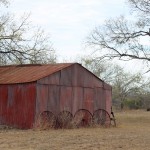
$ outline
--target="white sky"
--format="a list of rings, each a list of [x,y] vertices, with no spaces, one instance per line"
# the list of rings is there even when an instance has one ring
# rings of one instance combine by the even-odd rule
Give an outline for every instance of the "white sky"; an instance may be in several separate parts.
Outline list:
[[[56,51],[57,56],[59,61],[65,60],[69,62],[74,61],[78,56],[85,55],[92,53],[92,51],[85,49],[84,44],[85,39],[92,30],[96,27],[104,23],[105,20],[110,18],[117,17],[123,15],[130,17],[130,13],[129,8],[127,5],[127,0],[10,0],[10,4],[8,10],[15,14],[15,16],[20,17],[24,15],[24,13],[31,13],[30,20],[32,24],[36,26],[36,25],[40,26],[44,29],[46,33],[50,34],[51,40]],[[137,70],[141,70],[143,66],[141,63],[137,61],[133,62],[120,62],[121,65],[126,68],[130,68],[129,71]],[[135,64],[136,65],[138,69],[135,69]]]
[[[21,16],[25,13],[31,13],[30,19],[32,22],[32,24],[41,26],[45,31],[45,32],[50,34],[51,40],[53,44],[57,54],[59,58],[69,59],[69,60],[74,58],[78,55],[85,54],[88,52],[84,50],[83,42],[92,29],[97,26],[103,23],[107,19],[112,17],[116,17],[123,14],[127,15],[128,11],[128,7],[125,3],[125,0],[11,0],[10,6],[7,8],[17,16]]]

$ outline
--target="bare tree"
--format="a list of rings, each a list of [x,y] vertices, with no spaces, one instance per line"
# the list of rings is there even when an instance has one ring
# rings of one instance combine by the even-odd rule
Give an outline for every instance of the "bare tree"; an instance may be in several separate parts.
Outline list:
[[[130,96],[134,94],[135,95],[139,93],[140,93],[141,89],[143,88],[144,82],[141,75],[139,74],[133,74],[127,73],[120,69],[119,68],[119,72],[118,70],[117,72],[118,68],[116,68],[116,75],[112,83],[113,89],[112,91],[113,95],[113,100],[114,104],[120,105],[120,108],[123,109],[124,105],[124,101],[126,101]]]
[[[97,59],[94,57],[84,56],[86,57],[82,57],[80,61],[80,63],[84,66],[94,74],[98,77],[106,82],[110,83],[111,84],[114,79],[116,75],[116,70],[119,71],[120,68],[121,72],[123,69],[117,65],[115,65],[111,63],[101,60]],[[117,68],[118,68],[118,69],[114,69]]]
[[[0,63],[2,64],[15,63],[44,63],[51,62],[51,59],[55,60],[56,59],[56,55],[54,55],[54,50],[51,43],[50,39],[44,32],[41,28],[37,27],[33,27],[28,21],[29,15],[24,15],[20,21],[16,21],[12,15],[8,14],[4,14],[0,16]],[[9,2],[5,0],[1,0],[0,3],[8,4],[7,3]]]
[[[87,43],[91,46],[95,48],[96,50],[101,52],[101,56],[98,58],[105,59],[103,58],[111,59],[118,58],[121,60],[131,60],[136,59],[141,60],[145,62],[150,62],[150,48],[149,43],[146,45],[141,42],[142,39],[146,39],[149,40],[150,38],[150,0],[128,0],[128,2],[131,7],[133,11],[133,13],[132,13],[134,16],[132,20],[128,19],[127,19],[123,16],[118,17],[118,18],[108,20],[104,23],[105,24],[94,29],[87,39]]]
[[[149,10],[150,5],[150,1],[148,0],[127,0],[129,3],[132,9],[133,10],[139,12],[143,14],[149,14],[150,12],[150,8]]]
[[[136,108],[136,103],[137,105],[140,101],[141,102],[139,107],[138,105],[137,108],[140,107],[145,107],[147,103],[148,105],[149,99],[148,101],[147,96],[149,92],[149,79],[143,79],[143,77],[140,73],[136,73],[132,74],[128,72],[125,72],[123,68],[118,65],[104,61],[98,60],[94,58],[84,57],[85,58],[81,58],[81,62],[80,63],[87,68],[97,76],[108,83],[112,86],[112,95],[113,105],[119,108],[123,109],[125,104],[128,100],[133,104],[133,102],[135,102],[134,107],[132,104],[132,107]]]
[[[0,0],[0,4],[2,4],[6,5],[10,2],[7,0]]]

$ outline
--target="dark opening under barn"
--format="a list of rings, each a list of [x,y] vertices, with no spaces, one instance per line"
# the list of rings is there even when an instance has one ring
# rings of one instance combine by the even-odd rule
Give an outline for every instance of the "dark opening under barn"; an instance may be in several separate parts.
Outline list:
[[[27,129],[39,126],[41,123],[45,124],[46,123],[41,121],[44,117],[49,127],[57,127],[61,128],[64,126],[68,126],[72,123],[77,126],[85,126],[90,124],[91,122],[97,124],[110,124],[112,90],[111,86],[106,83],[97,77],[81,65],[77,63],[57,63],[59,64],[29,65],[18,65],[0,66],[0,124],[11,126],[24,129]]]

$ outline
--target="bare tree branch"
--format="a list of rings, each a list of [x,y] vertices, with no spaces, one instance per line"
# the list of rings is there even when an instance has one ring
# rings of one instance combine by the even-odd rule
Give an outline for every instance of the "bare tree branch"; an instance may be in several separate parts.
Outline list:
[[[44,33],[44,32],[41,28],[37,27],[34,27],[28,22],[30,14],[25,15],[21,17],[21,20],[15,20],[14,16],[13,16],[9,14],[1,14],[0,17],[0,65],[2,65],[12,63],[54,63],[56,60],[55,50],[53,49],[52,44],[48,35]],[[3,4],[4,6],[8,6],[9,2],[9,0],[0,0],[0,4]]]
[[[87,43],[90,47],[91,46],[98,50],[96,51],[101,51],[102,56],[99,57],[103,59],[106,58],[112,59],[114,58],[118,58],[121,60],[128,60],[137,59],[145,61],[150,61],[150,47],[148,47],[140,43],[140,39],[144,37],[145,38],[149,38],[150,36],[150,34],[149,29],[142,30],[142,28],[138,27],[135,22],[131,22],[126,20],[123,16],[119,17],[119,18],[106,21],[106,23],[104,25],[94,29],[93,31],[87,39]]]

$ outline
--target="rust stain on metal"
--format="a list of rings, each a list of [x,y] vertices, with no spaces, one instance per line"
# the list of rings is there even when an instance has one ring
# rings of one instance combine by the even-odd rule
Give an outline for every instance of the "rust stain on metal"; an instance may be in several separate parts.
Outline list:
[[[35,92],[36,94],[35,85],[32,83],[28,84],[22,85],[0,85],[0,124],[5,124],[11,126],[27,129],[25,128],[31,128],[34,121],[34,111],[33,111],[35,108]]]
[[[8,84],[21,83],[32,82],[38,80],[56,72],[65,68],[73,64],[70,63],[70,64],[61,63],[63,64],[58,64],[40,65],[21,65],[15,66],[17,65],[11,66],[0,66],[0,84]]]
[[[65,64],[43,65],[4,66],[6,67],[0,66],[0,124],[4,124],[11,125],[21,128],[32,128],[36,122],[39,115],[43,112],[51,112],[54,116],[58,116],[63,111],[69,112],[74,116],[78,110],[84,109],[88,111],[92,114],[97,110],[102,109],[107,111],[110,116],[111,110],[111,86],[105,83],[79,64],[75,63],[67,63]]]

